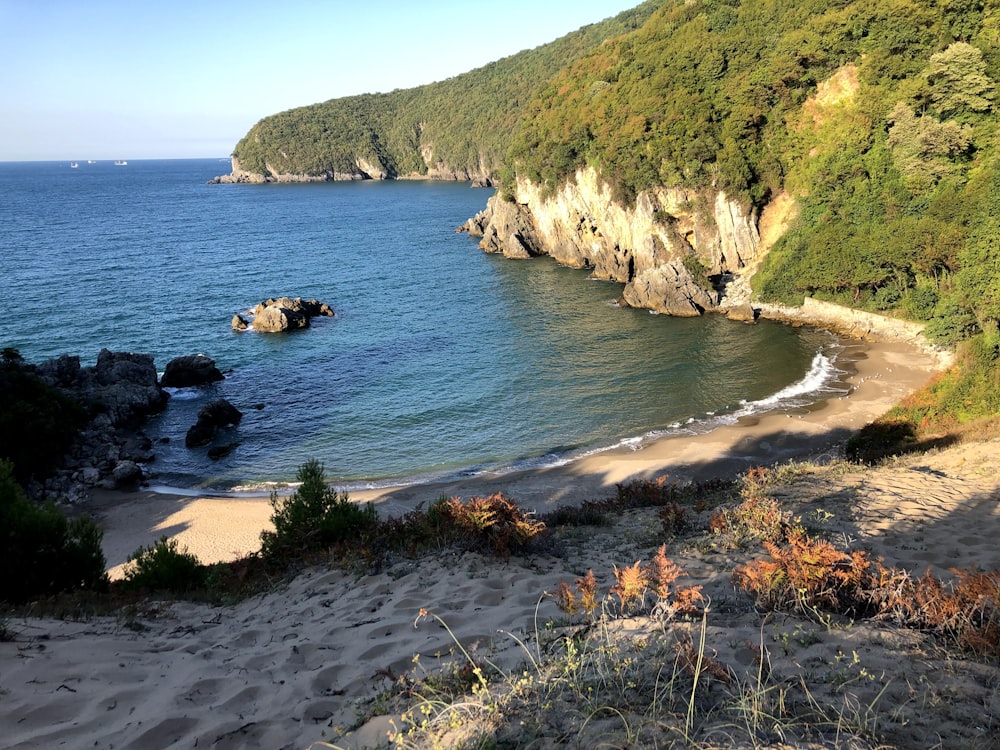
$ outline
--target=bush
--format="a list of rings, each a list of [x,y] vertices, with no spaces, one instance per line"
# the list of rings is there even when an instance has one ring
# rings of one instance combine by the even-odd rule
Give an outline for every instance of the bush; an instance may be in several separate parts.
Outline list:
[[[19,603],[38,597],[76,589],[104,590],[109,584],[101,544],[103,533],[91,518],[68,519],[51,503],[39,505],[26,497],[23,490],[14,478],[13,467],[9,461],[0,459],[0,600]]]
[[[498,492],[486,497],[475,497],[465,502],[455,496],[439,507],[458,532],[459,538],[465,541],[470,548],[487,551],[495,555],[506,558],[515,552],[522,552],[547,532],[545,523],[534,518],[532,514],[521,509],[513,500]]]
[[[918,442],[916,426],[906,419],[881,419],[865,426],[848,440],[845,450],[848,460],[862,464],[873,465],[888,457],[913,451]]]
[[[313,458],[301,466],[296,474],[301,486],[288,497],[282,500],[275,492],[271,497],[273,531],[264,531],[261,535],[263,556],[268,560],[277,561],[291,557],[297,557],[363,536],[364,532],[371,531],[378,519],[377,512],[370,504],[359,505],[351,501],[347,493],[338,493],[325,483],[323,464]]]
[[[124,579],[128,587],[156,591],[168,591],[174,593],[183,593],[202,588],[206,583],[208,569],[200,563],[196,556],[185,549],[180,549],[177,540],[163,536],[155,544],[148,547],[140,547],[129,557],[124,569]]]
[[[5,347],[0,354],[0,390],[4,395],[0,402],[0,457],[12,460],[15,479],[22,483],[33,477],[44,478],[55,468],[87,418],[81,405],[44,381],[26,365],[17,350]]]

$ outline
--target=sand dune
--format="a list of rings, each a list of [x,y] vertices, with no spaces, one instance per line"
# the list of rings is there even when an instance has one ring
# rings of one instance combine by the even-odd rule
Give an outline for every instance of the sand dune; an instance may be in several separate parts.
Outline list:
[[[314,567],[272,592],[227,606],[151,601],[134,611],[82,621],[29,618],[8,622],[13,641],[0,643],[0,744],[13,748],[306,748],[323,741],[342,747],[376,746],[401,721],[386,692],[398,678],[422,676],[461,656],[456,644],[507,671],[526,661],[559,611],[545,593],[593,568],[606,591],[612,568],[650,557],[658,544],[655,516],[640,511],[623,514],[612,527],[568,531],[551,551],[503,562],[471,552],[444,551],[367,575]],[[761,617],[728,582],[737,557],[680,545],[670,555],[713,600],[706,633],[712,654],[748,679],[755,671],[753,643],[769,648],[772,673],[788,681],[807,672],[835,699],[882,700],[879,717],[902,746],[993,748],[1000,733],[1000,670],[937,652],[926,634],[863,623],[838,629],[788,617]],[[557,504],[607,496],[617,481],[666,473],[681,479],[737,469],[798,452],[836,453],[835,442],[926,379],[930,362],[912,350],[876,345],[858,360],[851,396],[802,413],[772,415],[696,438],[666,440],[639,452],[608,454],[550,471],[477,479],[445,486],[402,488],[364,494],[384,511],[404,509],[444,494],[466,497],[501,489],[528,507],[545,510]],[[993,468],[1000,444],[997,440],[911,457],[875,471],[816,469],[774,493],[785,507],[804,514],[820,509],[830,517],[833,531],[893,563],[915,568],[965,566],[1000,567],[1000,482]],[[230,559],[253,549],[271,511],[265,501],[170,497],[141,493],[125,501],[105,496],[99,505],[110,564],[117,567],[135,547],[168,532],[206,561]],[[568,747],[599,747],[604,726],[596,721],[560,743]],[[624,637],[660,637],[636,617],[616,626]],[[830,677],[858,665],[843,656],[854,653],[872,680],[851,674],[846,686]],[[451,633],[432,617],[418,618],[424,608],[443,619]],[[695,623],[666,625],[674,635]]]

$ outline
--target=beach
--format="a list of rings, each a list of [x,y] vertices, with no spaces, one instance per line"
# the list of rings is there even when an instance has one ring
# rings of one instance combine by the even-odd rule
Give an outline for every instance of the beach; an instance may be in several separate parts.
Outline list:
[[[809,682],[811,699],[840,713],[839,743],[796,744],[768,727],[774,742],[755,742],[756,747],[874,747],[854,738],[849,720],[861,718],[896,739],[898,747],[989,748],[1000,734],[1000,668],[940,651],[927,633],[863,621],[842,626],[790,615],[761,615],[730,584],[731,568],[748,557],[660,539],[656,510],[624,512],[611,526],[569,529],[552,550],[504,560],[454,549],[396,561],[376,573],[312,567],[268,592],[223,607],[184,601],[148,601],[116,616],[80,620],[24,617],[7,623],[10,641],[0,643],[0,723],[7,748],[249,748],[376,747],[412,725],[397,701],[417,694],[423,678],[471,658],[508,681],[541,678],[546,660],[570,629],[548,593],[592,570],[606,593],[613,569],[651,558],[661,542],[684,571],[682,582],[700,585],[711,604],[703,620],[613,619],[601,637],[631,649],[704,636],[709,654],[747,687],[760,677],[760,654],[767,653],[769,675],[791,702],[796,684]],[[936,364],[922,352],[895,344],[859,345],[850,395],[795,414],[772,414],[696,437],[665,439],[636,452],[616,451],[544,471],[357,493],[355,499],[374,502],[381,512],[400,512],[444,495],[467,497],[501,491],[535,511],[613,494],[616,482],[667,475],[680,481],[725,475],[753,466],[805,455],[819,460],[802,478],[773,492],[790,511],[829,518],[829,530],[894,564],[945,572],[950,567],[999,568],[1000,484],[993,466],[1000,442],[974,443],[903,459],[879,469],[824,469],[824,459],[838,455],[838,442],[927,380]],[[231,559],[255,550],[271,513],[268,500],[185,497],[140,493],[127,497],[104,496],[96,504],[113,573],[136,546],[170,535],[207,562]],[[622,722],[575,719],[580,703],[552,691],[537,710],[508,715],[479,696],[455,704],[427,703],[427,723],[441,722],[440,747],[450,747],[468,732],[486,731],[517,746],[622,747]],[[559,742],[535,742],[525,733],[535,719],[559,728]],[[431,747],[416,735],[397,746]]]
[[[497,475],[478,475],[455,481],[350,492],[355,502],[372,502],[382,515],[399,515],[423,503],[425,507],[442,497],[471,498],[501,491],[524,508],[542,513],[558,507],[613,496],[617,484],[633,479],[669,476],[671,481],[685,482],[732,476],[755,465],[768,465],[795,457],[820,453],[843,442],[852,433],[886,411],[902,397],[920,387],[940,365],[936,356],[906,344],[886,342],[860,343],[850,344],[843,356],[852,370],[846,377],[851,392],[845,397],[825,400],[811,408],[754,415],[704,434],[666,437],[636,450],[621,448],[598,453],[563,466]],[[119,576],[124,562],[139,546],[148,546],[164,535],[175,539],[205,563],[233,560],[259,549],[259,532],[270,527],[271,505],[268,497],[228,498],[142,491],[136,493],[98,492],[90,506],[104,531],[104,550],[112,577]]]

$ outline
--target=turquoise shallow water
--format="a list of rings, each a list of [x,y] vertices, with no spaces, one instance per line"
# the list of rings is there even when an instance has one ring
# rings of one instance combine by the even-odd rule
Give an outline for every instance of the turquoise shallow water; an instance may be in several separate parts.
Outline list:
[[[563,462],[584,453],[672,431],[707,430],[740,414],[807,403],[839,390],[835,341],[825,334],[765,323],[750,327],[713,316],[683,321],[614,306],[621,286],[589,279],[586,272],[561,268],[545,258],[521,263],[486,255],[455,228],[484,206],[490,192],[455,183],[409,182],[288,185],[207,185],[207,180],[228,170],[227,160],[178,160],[88,164],[0,163],[0,217],[5,247],[0,287],[9,310],[0,320],[0,346],[16,346],[30,362],[69,352],[91,365],[101,348],[152,353],[160,370],[173,356],[205,352],[227,373],[227,380],[207,389],[176,392],[166,412],[147,426],[157,444],[156,482],[170,486],[227,488],[290,480],[305,459],[320,458],[331,478],[348,487]],[[229,319],[262,299],[278,295],[314,297],[331,304],[338,315],[301,332],[275,335],[232,332]],[[183,435],[206,400],[221,396],[230,399],[245,415],[239,427],[220,439],[241,445],[220,462],[183,446]]]

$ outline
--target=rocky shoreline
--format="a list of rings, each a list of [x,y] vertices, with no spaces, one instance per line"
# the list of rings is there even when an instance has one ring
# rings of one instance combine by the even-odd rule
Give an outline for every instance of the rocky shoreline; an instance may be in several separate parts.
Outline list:
[[[491,175],[484,169],[477,170],[457,169],[439,161],[429,161],[425,163],[426,173],[397,174],[388,166],[373,162],[361,157],[355,158],[355,168],[349,171],[337,171],[329,169],[317,174],[293,173],[282,173],[278,167],[268,164],[263,173],[250,171],[243,168],[237,158],[233,157],[231,172],[209,180],[207,184],[263,184],[276,183],[283,184],[329,182],[348,182],[372,180],[435,180],[465,182],[470,182],[473,187],[494,187],[495,183]]]
[[[142,468],[155,460],[154,444],[142,429],[148,418],[166,408],[170,398],[168,388],[198,386],[217,381],[224,377],[211,359],[202,355],[181,356],[169,362],[162,377],[158,376],[153,357],[149,354],[117,352],[102,348],[93,367],[81,366],[79,356],[65,354],[36,365],[23,365],[27,370],[49,385],[83,406],[88,418],[62,459],[60,467],[44,481],[29,481],[25,489],[29,495],[38,499],[51,499],[64,504],[78,504],[88,500],[92,489],[137,490],[145,481],[148,473]]]

